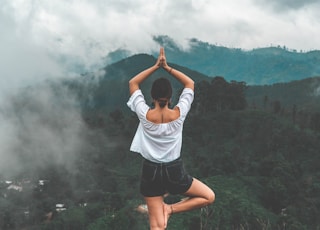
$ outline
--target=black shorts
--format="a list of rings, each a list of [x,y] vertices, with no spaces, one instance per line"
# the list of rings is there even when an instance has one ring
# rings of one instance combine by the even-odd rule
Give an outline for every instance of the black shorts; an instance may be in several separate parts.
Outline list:
[[[182,194],[186,192],[191,186],[193,179],[190,175],[188,175],[184,168],[182,160],[179,157],[179,159],[166,163],[156,163],[146,160],[143,161],[141,180],[140,187],[140,191],[143,196],[148,197],[163,196],[166,192],[174,195],[178,194]]]

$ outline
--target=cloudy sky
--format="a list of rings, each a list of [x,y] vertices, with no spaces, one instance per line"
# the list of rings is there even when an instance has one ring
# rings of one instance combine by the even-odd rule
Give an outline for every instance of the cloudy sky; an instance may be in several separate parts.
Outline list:
[[[107,53],[118,48],[125,48],[135,52],[147,52],[158,48],[152,39],[152,35],[167,35],[186,48],[188,39],[194,38],[213,44],[236,48],[248,49],[278,45],[301,51],[320,50],[320,18],[318,14],[320,10],[320,1],[315,0],[199,0],[56,0],[2,0],[0,8],[0,80],[1,90],[9,90],[13,87],[43,79],[74,75],[74,69],[78,66],[88,70],[101,66]]]

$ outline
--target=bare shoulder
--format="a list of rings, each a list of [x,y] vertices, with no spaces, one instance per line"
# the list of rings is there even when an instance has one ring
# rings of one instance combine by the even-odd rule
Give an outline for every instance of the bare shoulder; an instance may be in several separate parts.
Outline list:
[[[171,108],[172,116],[175,118],[172,120],[178,119],[180,116],[180,111],[179,107],[175,106],[172,110]]]
[[[171,110],[174,111],[176,114],[177,112],[180,117],[180,108],[177,106],[176,106]]]

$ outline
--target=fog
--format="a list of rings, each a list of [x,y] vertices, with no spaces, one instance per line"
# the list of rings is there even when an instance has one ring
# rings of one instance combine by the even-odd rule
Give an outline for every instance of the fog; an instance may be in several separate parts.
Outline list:
[[[85,147],[85,136],[83,135],[87,130],[86,126],[82,120],[80,106],[75,96],[64,86],[57,87],[46,82],[34,86],[18,89],[9,94],[3,95],[0,105],[0,159],[0,174],[14,176],[22,172],[44,167],[49,163],[63,165],[72,170],[79,151]]]

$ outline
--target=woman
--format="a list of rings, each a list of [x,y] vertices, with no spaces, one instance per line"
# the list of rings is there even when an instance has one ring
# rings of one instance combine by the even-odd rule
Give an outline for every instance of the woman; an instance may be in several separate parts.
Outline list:
[[[140,153],[144,159],[140,187],[140,191],[145,199],[149,216],[150,228],[151,230],[165,229],[170,215],[206,206],[214,202],[215,198],[214,192],[207,186],[203,183],[187,174],[184,169],[180,154],[182,142],[182,131],[185,118],[190,109],[194,96],[194,84],[193,80],[183,73],[168,66],[163,48],[161,46],[159,56],[154,66],[146,69],[138,74],[129,81],[130,98],[127,104],[137,115],[140,121],[130,149],[132,151]],[[178,103],[173,109],[169,108],[170,101],[172,94],[172,90],[170,82],[164,78],[160,78],[154,81],[151,91],[151,95],[153,99],[154,108],[150,108],[146,103],[143,95],[139,87],[141,83],[160,67],[164,68],[167,72],[179,81],[184,85],[184,89],[180,96]],[[164,195],[168,193],[171,194],[182,194],[189,197],[175,204],[168,204],[164,203]]]

